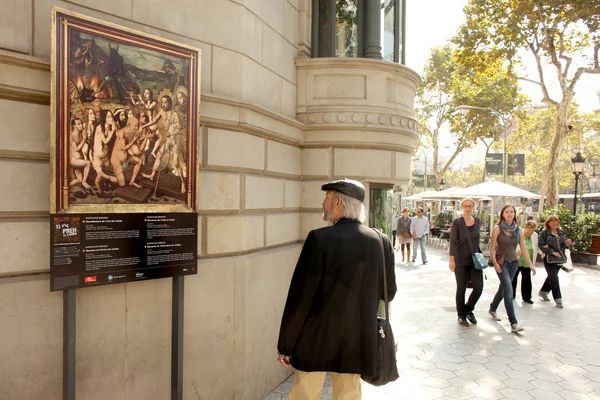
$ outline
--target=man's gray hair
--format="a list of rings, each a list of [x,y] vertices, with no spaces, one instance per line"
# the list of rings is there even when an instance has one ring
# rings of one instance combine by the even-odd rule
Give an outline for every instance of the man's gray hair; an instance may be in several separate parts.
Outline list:
[[[363,203],[357,199],[351,197],[339,192],[335,191],[334,194],[334,199],[339,198],[344,206],[342,217],[357,220],[364,224],[366,218],[365,209]]]

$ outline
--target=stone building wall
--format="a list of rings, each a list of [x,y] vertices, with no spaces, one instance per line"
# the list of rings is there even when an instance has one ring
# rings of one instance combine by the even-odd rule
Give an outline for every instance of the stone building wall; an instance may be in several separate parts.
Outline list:
[[[384,62],[355,60],[345,64],[305,58],[310,52],[310,0],[189,0],[169,1],[147,0],[31,0],[0,0],[0,110],[0,316],[0,399],[62,399],[62,293],[49,291],[49,195],[50,7],[55,6],[200,48],[202,53],[199,143],[199,248],[198,275],[185,277],[184,390],[185,399],[259,399],[291,373],[275,362],[275,344],[285,296],[302,241],[310,229],[322,226],[320,184],[330,179],[347,176],[369,182],[403,183],[408,180],[410,157],[417,136],[412,103],[419,76],[403,67]],[[171,279],[149,281],[77,290],[77,399],[168,399],[170,394]],[[363,98],[355,83],[363,82]]]

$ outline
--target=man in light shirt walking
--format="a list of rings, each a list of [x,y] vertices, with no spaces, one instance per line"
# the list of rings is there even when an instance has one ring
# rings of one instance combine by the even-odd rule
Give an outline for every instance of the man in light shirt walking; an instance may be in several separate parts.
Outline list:
[[[413,248],[414,246],[412,262],[415,262],[418,252],[418,245],[420,245],[421,252],[421,256],[423,264],[427,264],[428,263],[427,259],[426,248],[425,248],[427,236],[429,233],[429,222],[428,218],[424,215],[423,208],[419,207],[417,210],[417,216],[413,217],[410,228],[410,232],[413,238]]]

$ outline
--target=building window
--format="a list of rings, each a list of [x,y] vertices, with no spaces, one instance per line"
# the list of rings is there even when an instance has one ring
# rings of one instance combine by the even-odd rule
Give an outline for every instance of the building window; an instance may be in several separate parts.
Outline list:
[[[381,229],[382,232],[391,238],[393,228],[392,224],[393,218],[392,214],[393,194],[393,185],[383,184],[371,183],[370,188],[369,209],[368,213],[369,219],[369,226],[375,228]]]
[[[312,57],[361,57],[383,59],[394,62],[405,63],[404,50],[405,0],[313,0]]]

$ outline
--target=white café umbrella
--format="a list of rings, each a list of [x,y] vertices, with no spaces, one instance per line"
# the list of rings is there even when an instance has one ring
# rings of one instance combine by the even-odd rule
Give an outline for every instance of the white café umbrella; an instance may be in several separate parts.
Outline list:
[[[419,193],[406,197],[405,197],[401,200],[423,200],[426,198],[430,198],[430,196],[434,195],[439,192],[435,190],[429,190]]]
[[[493,180],[462,189],[461,194],[465,197],[501,196],[506,197],[531,198],[541,198],[542,196],[536,194],[502,182]]]
[[[449,200],[460,199],[466,197],[460,193],[465,189],[457,186],[453,186],[455,187],[448,188],[435,193],[436,194],[428,195],[423,199],[440,200]]]

